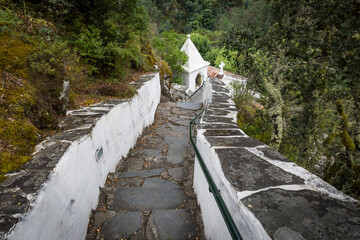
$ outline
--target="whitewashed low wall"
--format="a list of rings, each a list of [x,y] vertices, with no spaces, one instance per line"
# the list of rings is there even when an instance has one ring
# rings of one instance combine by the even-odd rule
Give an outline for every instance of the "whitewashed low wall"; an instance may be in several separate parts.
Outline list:
[[[196,144],[212,176],[229,211],[243,238],[250,240],[254,239],[259,240],[264,239],[268,240],[271,239],[268,234],[264,229],[259,221],[238,199],[237,192],[226,178],[222,169],[219,158],[204,136],[202,130],[197,130],[199,131]],[[209,186],[200,166],[197,159],[195,160],[194,179],[194,188],[197,196],[197,200],[201,208],[202,218],[204,225],[204,229],[205,235],[208,240],[228,240],[232,239],[222,215],[212,194],[209,190]]]
[[[144,128],[153,122],[156,109],[160,100],[160,85],[159,74],[155,74],[152,79],[144,82],[133,98],[116,106],[98,120],[91,133],[73,142],[66,151],[41,189],[27,214],[15,227],[8,238],[18,240],[22,239],[43,240],[55,239],[72,240],[85,239],[91,209],[96,208],[99,194],[99,187],[103,187],[108,173],[114,171],[120,159],[125,156],[134,144]],[[96,152],[102,148],[102,154]]]

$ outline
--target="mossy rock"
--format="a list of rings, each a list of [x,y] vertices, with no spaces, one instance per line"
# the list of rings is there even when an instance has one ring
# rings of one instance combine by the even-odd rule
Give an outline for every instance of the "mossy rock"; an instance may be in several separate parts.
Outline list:
[[[160,75],[160,79],[163,81],[167,79],[172,79],[172,72],[171,67],[167,64],[168,63],[162,60],[160,60],[159,59],[158,64]]]

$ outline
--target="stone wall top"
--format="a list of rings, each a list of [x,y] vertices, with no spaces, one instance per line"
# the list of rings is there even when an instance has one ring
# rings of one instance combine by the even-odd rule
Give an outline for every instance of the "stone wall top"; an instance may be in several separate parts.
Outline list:
[[[299,166],[258,140],[248,137],[236,124],[236,111],[234,103],[230,99],[230,94],[226,86],[221,80],[222,76],[209,79],[212,86],[212,101],[202,118],[198,132],[198,145],[204,139],[204,145],[199,147],[203,150],[202,154],[215,156],[208,163],[216,165],[218,161],[221,168],[221,172],[216,172],[216,166],[210,167],[223,196],[228,194],[235,204],[227,207],[231,209],[238,208],[245,207],[246,216],[233,216],[240,230],[244,231],[250,231],[247,224],[252,224],[251,219],[239,220],[239,218],[255,217],[271,238],[278,239],[360,239],[360,208],[359,202],[339,191],[318,177]],[[208,145],[208,153],[203,151]],[[225,180],[220,180],[223,175]],[[228,200],[227,204],[232,205]]]

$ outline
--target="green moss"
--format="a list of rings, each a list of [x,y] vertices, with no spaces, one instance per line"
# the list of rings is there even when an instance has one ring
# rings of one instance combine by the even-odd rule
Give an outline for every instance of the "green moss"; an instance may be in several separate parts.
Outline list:
[[[342,125],[341,130],[342,128],[342,132],[340,135],[344,145],[348,151],[355,151],[355,147],[356,147],[353,140],[350,136],[347,130],[348,128],[348,118],[345,112],[343,104],[343,101],[339,100],[337,100],[336,103],[337,110],[342,119],[341,123]]]
[[[158,61],[158,66],[160,74],[160,79],[162,80],[166,80],[164,79],[168,78],[172,79],[172,72],[171,68],[165,61],[161,60]]]
[[[35,93],[35,89],[25,80],[18,76],[27,76],[24,74],[24,59],[20,60],[18,58],[28,52],[29,48],[20,41],[16,40],[10,42],[13,44],[17,43],[24,46],[14,47],[16,49],[21,49],[24,51],[15,52],[9,56],[5,56],[6,51],[0,51],[1,57],[1,68],[3,69],[5,65],[7,65],[6,69],[2,76],[0,75],[2,84],[0,88],[0,169],[0,181],[4,178],[6,173],[19,169],[21,165],[30,159],[30,154],[38,141],[38,137],[40,132],[30,121],[28,117],[36,106],[37,101],[37,97]]]
[[[21,77],[26,77],[25,64],[26,59],[33,49],[32,45],[25,43],[21,40],[15,37],[4,35],[6,36],[0,36],[0,71],[3,72],[3,71],[10,72]]]
[[[18,120],[0,118],[0,137],[1,141],[0,162],[0,181],[3,179],[5,174],[12,171],[17,170],[21,167],[22,164],[31,159],[29,155],[33,150],[38,140],[39,130],[28,121],[25,119],[16,119]]]
[[[145,53],[143,53],[143,56],[146,62],[146,65],[144,70],[152,71],[154,70],[154,66],[157,64],[157,60],[156,57],[155,52],[151,46],[149,45],[147,45],[145,49]]]
[[[336,133],[334,132],[330,134],[324,141],[324,145],[330,145],[335,139],[339,134],[340,133]]]
[[[325,174],[323,179],[327,182],[331,183],[332,180],[337,174],[341,169],[342,167],[342,165],[338,163],[335,163],[331,165],[327,170]]]
[[[20,119],[12,120],[0,118],[0,127],[1,125],[0,134],[0,138],[8,144],[12,146],[17,151],[15,152],[23,153],[27,152],[33,148],[36,144],[38,139],[39,130],[26,119]]]
[[[339,114],[342,118],[342,122],[343,128],[347,128],[348,126],[348,118],[346,114],[345,113],[344,107],[343,105],[343,101],[341,100],[337,100],[336,103],[337,110]]]
[[[348,151],[353,151],[351,152],[355,151],[355,145],[353,139],[351,138],[346,130],[344,130],[341,135],[342,140],[344,145]]]
[[[19,154],[10,153],[6,152],[0,152],[0,161],[1,165],[0,172],[0,182],[6,178],[5,175],[6,173],[14,171],[20,169],[21,165],[25,163],[31,159],[31,156],[26,156]]]

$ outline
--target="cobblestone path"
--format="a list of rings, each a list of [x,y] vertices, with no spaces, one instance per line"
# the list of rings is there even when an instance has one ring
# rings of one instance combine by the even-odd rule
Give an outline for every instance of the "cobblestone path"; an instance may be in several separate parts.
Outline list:
[[[160,104],[157,110],[154,124],[144,130],[142,136],[138,138],[136,146],[131,150],[126,158],[122,159],[115,172],[109,174],[105,186],[101,191],[97,208],[92,212],[87,235],[87,239],[102,239],[106,240],[119,239],[127,240],[140,239],[204,239],[201,219],[195,196],[192,188],[193,178],[194,153],[189,142],[188,133],[188,127],[190,119],[195,117],[200,104],[193,104],[164,102]]]

